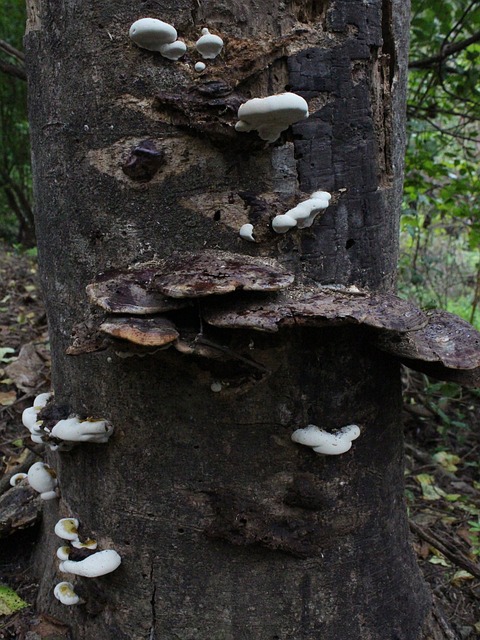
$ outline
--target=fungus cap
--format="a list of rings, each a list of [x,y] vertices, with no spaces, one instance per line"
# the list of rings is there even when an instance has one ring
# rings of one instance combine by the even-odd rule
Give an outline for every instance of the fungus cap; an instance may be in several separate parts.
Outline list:
[[[36,491],[41,494],[53,492],[55,494],[51,497],[56,497],[55,491],[54,491],[58,483],[55,471],[48,465],[42,462],[36,462],[28,469],[28,480],[31,487]],[[45,499],[52,499],[50,498],[42,498]]]
[[[60,420],[53,428],[50,434],[54,437],[67,442],[85,442],[106,443],[113,432],[113,427],[107,420],[92,420],[90,419],[82,420],[77,417],[73,417],[68,419]]]
[[[255,237],[254,239],[253,232],[254,228],[252,224],[248,223],[246,223],[240,228],[239,233],[240,237],[243,239],[251,242],[255,242]]]
[[[172,322],[163,317],[147,318],[138,317],[132,318],[125,318],[115,317],[109,319],[100,325],[100,330],[106,334],[116,338],[125,340],[141,346],[152,347],[160,347],[167,346],[176,340],[180,336]]]
[[[174,43],[168,43],[160,46],[159,50],[162,56],[170,60],[175,61],[179,60],[187,52],[187,48],[184,42],[177,39]]]
[[[209,28],[202,28],[202,36],[197,41],[195,47],[204,59],[214,59],[221,53],[223,46],[223,40],[218,36],[210,33]]]
[[[308,104],[302,97],[296,94],[288,92],[263,98],[254,98],[241,105],[238,111],[239,120],[235,126],[236,131],[245,132],[257,130],[260,138],[269,142],[273,142],[277,140],[282,132],[292,124],[308,117]]]
[[[67,560],[68,560],[70,553],[71,550],[69,546],[65,545],[61,546],[61,547],[57,548],[56,555],[58,559],[62,561]]]
[[[80,599],[78,595],[75,593],[73,585],[69,582],[60,582],[55,586],[54,591],[54,595],[57,600],[59,600],[62,604],[70,606],[78,603]]]
[[[25,473],[18,473],[16,474],[15,474],[11,477],[9,482],[12,487],[17,485],[21,483],[26,477],[27,479],[27,474]]]
[[[67,540],[73,541],[78,539],[78,529],[79,523],[78,519],[74,518],[61,518],[56,524],[54,530],[55,534],[62,539]]]
[[[311,447],[316,453],[320,453],[326,455],[339,455],[348,451],[352,446],[352,441],[359,437],[360,433],[360,428],[356,425],[352,424],[346,426],[334,433],[327,432],[314,425],[309,425],[304,428],[298,429],[292,434],[291,439],[296,443]]]
[[[59,569],[63,572],[85,577],[96,577],[108,574],[116,570],[121,563],[121,556],[114,550],[104,550],[93,554],[80,561],[67,560],[60,563]]]
[[[152,51],[159,51],[162,45],[172,43],[177,39],[177,31],[173,26],[160,20],[153,18],[142,18],[132,24],[129,31],[129,35],[132,41],[139,47]]]

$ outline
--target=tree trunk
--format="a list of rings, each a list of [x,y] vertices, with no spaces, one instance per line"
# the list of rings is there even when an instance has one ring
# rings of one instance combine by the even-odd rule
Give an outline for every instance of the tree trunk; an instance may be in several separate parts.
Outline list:
[[[51,335],[55,399],[75,412],[110,419],[116,430],[108,445],[82,444],[69,453],[48,453],[48,461],[58,472],[62,499],[46,503],[39,559],[40,572],[40,608],[73,625],[75,639],[290,640],[413,640],[419,638],[430,602],[410,548],[404,507],[399,365],[370,347],[361,328],[285,329],[273,334],[208,328],[196,313],[180,317],[192,329],[237,355],[227,365],[166,350],[140,357],[121,358],[112,350],[75,357],[64,355],[74,326],[89,315],[85,287],[100,272],[170,255],[172,251],[219,249],[276,258],[302,281],[362,286],[384,291],[394,287],[402,168],[408,11],[403,0],[309,0],[288,2],[148,1],[135,10],[127,0],[91,2],[32,0],[26,41],[29,81],[39,255]],[[95,536],[104,548],[115,548],[123,558],[119,570],[101,579],[77,578],[76,589],[85,603],[67,609],[53,598],[53,585],[69,577],[59,573],[53,527],[58,517],[77,516],[85,534]],[[274,144],[261,143],[255,134],[233,133],[229,109],[211,116],[209,101],[271,95],[287,90],[300,94],[309,102],[310,118],[293,126]],[[200,75],[193,70],[194,50],[177,63],[136,47],[128,39],[129,24],[147,14],[172,23],[190,46],[206,25],[225,40],[224,52]],[[340,456],[321,456],[290,441],[292,431],[311,422],[329,430],[357,422],[363,432],[350,451]],[[311,228],[278,236],[269,229],[269,220],[319,189],[333,192],[335,202]],[[133,149],[147,139],[164,152],[165,162],[148,180],[122,171]],[[249,245],[237,236],[240,225],[254,222],[260,242]]]

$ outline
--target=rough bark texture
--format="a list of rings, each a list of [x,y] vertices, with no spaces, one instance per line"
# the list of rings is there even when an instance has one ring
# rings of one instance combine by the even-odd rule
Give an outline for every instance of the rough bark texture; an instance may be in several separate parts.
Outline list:
[[[235,330],[209,329],[205,336],[235,354],[225,363],[164,351],[142,358],[121,358],[111,351],[73,358],[65,355],[72,327],[89,313],[85,287],[99,272],[182,251],[209,248],[275,257],[302,280],[363,286],[387,291],[394,287],[403,138],[407,11],[403,0],[311,0],[284,2],[165,0],[159,2],[31,0],[27,44],[39,252],[51,333],[56,400],[77,412],[110,419],[117,430],[107,445],[81,445],[70,453],[48,454],[59,476],[62,500],[46,503],[40,561],[42,576],[39,603],[44,610],[73,624],[75,639],[241,640],[416,640],[430,604],[409,545],[403,502],[399,370],[389,357],[367,347],[357,328],[283,330],[271,337]],[[66,610],[51,595],[59,579],[53,524],[59,516],[78,516],[83,532],[122,554],[122,565],[114,574],[97,580],[78,579],[75,587],[86,603]],[[188,44],[194,43],[204,25],[223,37],[226,51],[200,76],[193,71],[193,54],[176,64],[130,44],[127,33],[132,21],[148,15],[172,22]],[[255,134],[233,134],[234,107],[247,98],[285,91],[299,92],[309,102],[311,118],[293,126],[275,145],[262,144]],[[363,430],[350,452],[338,457],[322,457],[290,441],[292,431],[311,422],[331,430],[355,421]],[[319,188],[335,193],[334,203],[311,228],[276,237],[268,222]],[[237,238],[240,225],[253,222],[261,243],[248,245]],[[136,166],[153,149],[162,161]],[[202,331],[197,315],[189,315],[191,330]],[[220,381],[222,391],[213,393],[211,383]]]

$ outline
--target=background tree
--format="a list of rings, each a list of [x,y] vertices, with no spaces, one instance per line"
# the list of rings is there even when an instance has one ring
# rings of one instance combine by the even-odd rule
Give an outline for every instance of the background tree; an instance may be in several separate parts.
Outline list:
[[[71,359],[65,355],[72,329],[86,314],[85,286],[101,271],[168,255],[174,250],[234,250],[259,256],[274,255],[304,283],[360,284],[381,292],[394,287],[402,168],[407,15],[404,2],[388,2],[311,2],[260,6],[176,3],[174,16],[167,4],[146,2],[143,9],[173,22],[187,42],[194,42],[205,23],[225,38],[225,55],[202,76],[194,75],[191,57],[176,65],[130,45],[126,33],[138,15],[126,1],[104,6],[50,6],[31,3],[27,38],[40,255],[52,337],[56,404],[85,415],[107,416],[116,426],[115,438],[105,447],[91,445],[49,458],[59,474],[62,497],[59,507],[48,505],[39,560],[42,570],[40,606],[74,622],[78,637],[160,638],[419,638],[429,604],[408,544],[403,502],[398,364],[374,349],[359,328],[283,330],[273,337],[242,331],[221,331],[205,325],[201,306],[192,314],[179,313],[175,319],[181,328],[221,346],[230,359],[221,364],[162,350],[142,358],[120,358],[115,350]],[[87,604],[66,614],[52,598],[56,569],[53,524],[59,515],[78,516],[84,531],[123,554],[122,568],[100,582],[79,581],[78,589]],[[271,147],[231,133],[233,100],[287,90],[303,94],[309,101],[312,115]],[[323,460],[289,442],[292,429],[314,421],[331,429],[354,421],[362,424],[362,435],[349,455]],[[318,188],[331,190],[336,196],[326,215],[307,232],[274,237],[267,226],[271,216]],[[165,154],[166,164],[148,183],[138,183],[122,171],[132,151],[148,138]],[[244,246],[236,235],[240,221],[255,221],[262,244]],[[214,395],[211,384],[220,382],[221,391]]]
[[[35,245],[33,217],[31,206],[31,185],[30,152],[26,105],[26,77],[23,65],[22,41],[25,21],[25,9],[19,1],[2,0],[0,7],[2,15],[2,24],[0,34],[0,149],[0,233],[10,241],[19,242],[28,247]]]

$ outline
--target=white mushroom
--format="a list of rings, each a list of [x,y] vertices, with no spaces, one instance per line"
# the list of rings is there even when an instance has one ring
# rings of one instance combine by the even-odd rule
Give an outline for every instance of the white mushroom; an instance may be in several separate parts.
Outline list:
[[[197,41],[195,47],[204,59],[214,59],[219,55],[223,47],[223,40],[218,36],[210,33],[208,28],[202,28],[202,36]]]
[[[312,225],[317,214],[322,210],[328,208],[331,197],[330,193],[322,191],[313,192],[310,198],[301,202],[293,208],[288,211],[284,214],[276,216],[272,222],[272,228],[277,233],[286,233],[291,228],[297,226],[301,229],[309,227]]]
[[[200,73],[204,71],[206,67],[206,64],[200,61],[195,64],[194,68],[196,72]]]
[[[72,541],[78,540],[78,531],[79,521],[75,518],[62,518],[56,523],[54,531],[56,535],[62,539]]]
[[[39,436],[43,431],[41,427],[42,421],[38,421],[38,414],[46,405],[52,394],[50,393],[41,393],[34,400],[33,406],[24,410],[22,414],[22,423],[32,434]]]
[[[91,420],[93,419],[82,420],[77,417],[73,417],[68,419],[60,420],[53,428],[50,434],[54,437],[67,442],[85,442],[106,443],[113,432],[113,427],[105,420]]]
[[[246,223],[240,228],[239,233],[240,237],[245,240],[252,242],[256,242],[253,233],[254,228],[252,224],[248,223]]]
[[[175,42],[177,36],[177,32],[175,28],[169,24],[154,18],[142,18],[132,24],[129,31],[129,35],[132,41],[139,47],[152,51],[159,51],[161,46]]]
[[[42,462],[36,462],[28,469],[28,480],[31,487],[40,494],[40,497],[45,500],[55,499],[57,496],[55,489],[58,483],[55,471],[48,465]]]
[[[61,562],[59,567],[60,571],[86,577],[96,577],[104,575],[114,571],[121,563],[121,556],[114,550],[103,550],[89,556],[83,560],[79,561],[74,561],[68,560]]]
[[[177,39],[174,43],[168,43],[160,46],[159,50],[162,56],[168,59],[175,61],[179,60],[187,52],[187,48],[184,42]]]
[[[48,392],[40,394],[35,398],[33,405],[33,408],[38,412],[43,408],[45,407],[49,400],[52,396],[52,393]]]
[[[235,129],[240,132],[249,132],[257,129],[260,138],[269,142],[273,142],[279,138],[280,134],[292,124],[308,117],[308,103],[301,97],[296,94],[287,92],[282,94],[260,98],[254,98],[241,105],[238,111],[239,121],[235,124]]]
[[[27,478],[27,473],[19,473],[15,474],[11,477],[9,482],[12,487],[17,485],[21,483],[23,479]]]
[[[304,428],[298,429],[292,434],[291,439],[295,442],[307,446],[312,447],[315,452],[327,455],[338,455],[346,452],[352,447],[352,441],[360,436],[360,428],[356,425],[352,424],[346,426],[334,433],[327,432],[314,425],[309,425]]]
[[[69,582],[61,582],[55,586],[54,590],[54,594],[55,598],[59,600],[62,604],[67,605],[74,605],[78,603],[80,599],[78,595],[75,593],[73,585]]]
[[[79,541],[81,540],[76,540],[71,543],[74,548],[81,549],[83,548],[93,550],[97,549],[98,545],[97,541],[92,539],[88,539],[84,542]]]
[[[276,215],[272,222],[272,227],[275,232],[281,234],[286,233],[290,229],[297,226],[297,221],[287,214]]]
[[[69,546],[66,545],[59,547],[56,552],[56,555],[58,559],[62,561],[67,560],[68,560],[69,556],[71,550]]]

